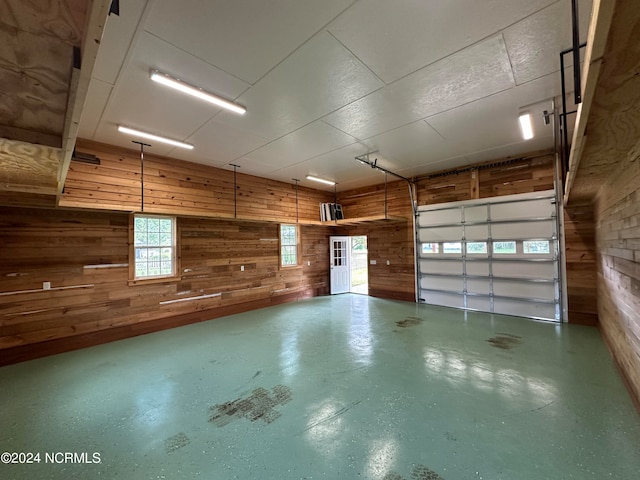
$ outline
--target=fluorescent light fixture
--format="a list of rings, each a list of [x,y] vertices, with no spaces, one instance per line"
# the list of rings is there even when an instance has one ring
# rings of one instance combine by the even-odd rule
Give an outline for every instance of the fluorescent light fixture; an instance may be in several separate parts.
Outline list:
[[[191,150],[195,147],[193,145],[181,142],[163,137],[133,129],[119,125],[118,127],[118,131],[127,134],[139,137],[164,143],[178,147],[187,149]]]
[[[243,114],[247,111],[245,107],[232,102],[205,91],[198,87],[193,86],[162,72],[155,70],[151,70],[150,75],[151,80],[159,83],[213,104],[239,114]]]
[[[335,182],[328,180],[324,179],[309,175],[308,176],[307,174],[306,179],[318,182],[329,185],[335,185]]]
[[[528,112],[524,112],[520,114],[519,119],[520,126],[522,135],[525,140],[528,140],[534,137],[531,121],[531,117]]]

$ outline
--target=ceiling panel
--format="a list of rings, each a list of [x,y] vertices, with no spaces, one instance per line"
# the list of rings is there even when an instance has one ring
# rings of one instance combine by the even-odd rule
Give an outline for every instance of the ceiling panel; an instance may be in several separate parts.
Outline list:
[[[185,81],[201,87],[209,91],[233,98],[247,88],[247,84],[181,51],[161,40],[143,32],[137,39],[131,55],[110,98],[104,116],[94,137],[97,141],[106,142],[113,137],[109,134],[118,124],[183,141],[217,113],[219,108],[151,81],[148,76],[151,67],[181,78]]]
[[[371,146],[373,151],[379,151],[384,157],[394,160],[385,168],[403,168],[411,165],[418,161],[424,162],[443,158],[449,146],[442,137],[426,121],[420,120],[410,124],[367,139],[366,143]]]
[[[317,121],[276,140],[246,155],[248,159],[269,165],[273,170],[309,159],[355,142],[354,138],[332,127],[321,121]]]
[[[494,146],[517,143],[522,139],[517,118],[521,110],[529,111],[532,115],[534,135],[548,136],[553,127],[543,125],[543,110],[551,111],[552,99],[561,93],[557,75],[552,74],[526,84],[456,108],[428,118],[429,124],[451,144],[456,146],[455,155],[474,153],[477,149],[481,151]],[[552,143],[548,147],[554,147]]]
[[[195,133],[187,138],[187,142],[192,144],[196,147],[190,151],[177,149],[173,150],[170,154],[185,160],[222,167],[226,167],[236,159],[268,143],[268,139],[243,131],[234,128],[220,122],[214,117]]]
[[[263,1],[241,0],[228,1],[220,0],[203,2],[198,0],[156,0],[145,26],[146,30],[239,78],[253,84],[352,3],[354,0],[295,0]]]
[[[495,36],[437,62],[327,116],[325,120],[330,124],[360,139],[368,138],[420,119],[507,89],[514,86],[511,68],[504,43],[501,36]]]
[[[515,78],[518,85],[560,70],[560,63],[559,56],[560,52],[572,46],[571,23],[571,2],[557,2],[550,6],[512,26],[504,31],[504,37],[512,64]],[[590,16],[591,0],[579,0],[579,6],[581,41],[586,39]],[[567,66],[572,64],[571,55],[567,55],[565,59]]]
[[[111,84],[115,84],[119,72],[147,4],[147,0],[129,0],[120,3],[120,15],[111,14],[108,18],[104,30],[101,48],[99,49],[95,67],[92,77]]]
[[[249,131],[258,135],[274,139],[293,131],[380,88],[383,84],[374,75],[346,50],[328,33],[322,32],[304,45],[239,98],[238,102],[246,106],[248,111],[244,116],[240,117],[228,112],[221,112],[220,119],[235,127]]]
[[[360,179],[365,179],[370,183],[377,183],[380,178],[380,173],[355,161],[355,157],[370,152],[369,146],[355,143],[305,161],[277,170],[271,174],[271,178],[290,182],[293,177],[301,180],[301,185],[321,189],[333,191],[334,187],[322,184],[306,179],[307,174],[339,182],[337,189],[342,191],[344,183]]]
[[[558,57],[570,34],[568,0],[451,0],[438,2],[366,0],[280,0],[270,1],[132,0],[121,5],[121,17],[110,17],[80,128],[81,134],[97,141],[130,147],[132,138],[115,132],[118,122],[195,144],[192,152],[154,144],[149,152],[230,169],[229,162],[242,165],[242,172],[286,181],[312,174],[337,180],[339,189],[383,182],[383,174],[354,162],[354,156],[377,150],[384,167],[411,176],[498,157],[507,157],[551,146],[550,127],[543,127],[541,112],[551,97],[559,97]],[[246,106],[247,114],[240,116],[202,103],[149,81],[149,69],[153,67]],[[522,142],[516,119],[521,106],[533,110],[537,138]],[[580,0],[583,37],[591,1]],[[116,84],[109,95],[109,81]]]
[[[78,134],[79,138],[90,139],[94,139],[94,135],[99,123],[113,88],[113,85],[101,81],[93,78],[90,83],[84,107],[82,113]]]
[[[357,3],[330,25],[329,30],[384,81],[389,83],[498,32],[502,29],[554,2],[556,0],[513,0],[506,2],[467,0],[454,0],[431,2],[408,0],[370,0]]]
[[[467,156],[472,163],[476,163],[502,159],[507,158],[515,158],[521,155],[526,155],[533,152],[547,150],[552,143],[552,133],[548,136],[539,136],[527,141],[521,140],[512,144],[498,147],[477,152]]]

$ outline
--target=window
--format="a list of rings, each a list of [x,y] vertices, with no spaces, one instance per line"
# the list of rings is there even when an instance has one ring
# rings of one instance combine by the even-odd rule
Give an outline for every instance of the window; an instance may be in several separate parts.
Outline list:
[[[432,254],[439,253],[439,244],[437,243],[422,243],[422,245],[421,249],[423,254]]]
[[[523,241],[523,249],[525,254],[550,254],[550,246],[549,241],[545,240],[541,240],[537,241]]]
[[[281,267],[294,266],[298,265],[298,229],[296,225],[290,225],[282,224],[280,227],[280,263]]]
[[[462,243],[460,242],[453,242],[449,243],[445,242],[444,244],[443,242],[443,253],[447,254],[462,253]]]
[[[133,236],[134,280],[170,277],[176,276],[176,217],[170,217],[143,215],[135,215],[133,219]]]
[[[516,254],[516,241],[505,241],[503,242],[493,242],[493,254]]]
[[[487,252],[487,243],[485,242],[469,242],[466,244],[467,254],[486,254]]]

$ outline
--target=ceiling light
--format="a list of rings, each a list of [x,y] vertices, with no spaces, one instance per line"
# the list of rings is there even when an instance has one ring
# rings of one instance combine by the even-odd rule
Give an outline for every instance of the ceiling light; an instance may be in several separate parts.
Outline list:
[[[529,113],[525,112],[520,114],[519,119],[520,126],[522,135],[525,140],[528,140],[534,137],[531,121],[531,117]]]
[[[336,184],[334,181],[332,181],[320,178],[309,175],[308,176],[307,174],[306,179],[318,182],[329,185],[333,185],[332,186]]]
[[[243,114],[247,111],[245,107],[232,102],[205,91],[200,88],[188,84],[159,71],[155,70],[151,70],[150,76],[151,80],[170,87],[187,94],[229,110],[239,114]]]
[[[187,149],[194,149],[193,145],[181,142],[163,137],[133,129],[119,125],[118,127],[118,131],[123,133],[148,139]]]

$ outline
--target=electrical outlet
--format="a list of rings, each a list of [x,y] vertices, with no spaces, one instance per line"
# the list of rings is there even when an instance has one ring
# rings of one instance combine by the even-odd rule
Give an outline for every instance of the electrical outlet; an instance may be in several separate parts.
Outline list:
[[[311,262],[309,261],[307,261],[307,266],[310,266],[311,264]]]
[[[377,260],[373,259],[371,261],[370,259],[370,263],[371,265],[375,265],[377,264]]]
[[[244,271],[244,266],[243,264],[240,268],[241,271]]]
[[[51,288],[51,282],[43,282],[42,286],[43,290],[47,290]]]
[[[390,261],[388,259],[386,262],[386,265],[390,265]]]

